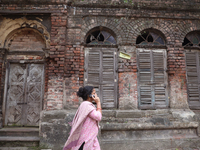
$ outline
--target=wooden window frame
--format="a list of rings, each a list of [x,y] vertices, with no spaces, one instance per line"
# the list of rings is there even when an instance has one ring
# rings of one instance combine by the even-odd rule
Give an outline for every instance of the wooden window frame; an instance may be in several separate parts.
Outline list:
[[[138,48],[137,51],[137,68],[140,69],[139,66],[139,51],[148,51],[150,52],[151,72],[151,81],[153,77],[154,79],[154,75],[153,60],[153,51],[163,51],[164,59],[163,61],[164,65],[164,83],[163,83],[165,87],[165,101],[166,105],[161,107],[160,105],[160,107],[155,105],[155,90],[153,91],[154,93],[154,95],[151,91],[151,97],[152,95],[151,100],[152,104],[150,105],[143,105],[143,106],[141,105],[140,92],[140,85],[141,87],[140,80],[140,70],[138,70],[137,74],[138,78],[137,80],[138,84],[137,89],[138,87],[138,103],[139,109],[158,109],[169,108],[169,104],[168,93],[169,89],[168,91],[168,75],[166,71],[167,71],[167,57],[166,53],[167,55],[166,49],[158,49],[148,48],[150,49],[142,48]],[[152,88],[151,86],[151,90],[152,92]]]
[[[187,91],[187,96],[189,108],[195,110],[199,110],[200,108],[200,58],[197,57],[200,57],[200,49],[196,48],[196,50],[193,46],[193,48],[189,48],[185,49],[185,55],[186,71],[186,75]],[[190,98],[189,93],[190,95],[189,86],[188,84],[192,84],[193,83],[189,83],[188,70],[187,65],[188,67],[187,63],[188,65],[187,58],[187,53],[194,53],[196,58],[196,65],[197,71],[196,69],[198,84],[199,84],[198,87],[199,100],[199,104],[191,105],[190,102]]]
[[[100,99],[102,103],[102,108],[107,109],[113,109],[118,108],[118,80],[117,65],[117,61],[118,57],[117,52],[118,51],[117,48],[113,48],[115,47],[111,48],[110,49],[113,49],[114,56],[113,54],[114,60],[113,59],[114,64],[113,68],[114,72],[114,80],[116,80],[116,82],[113,82],[114,86],[114,92],[116,93],[114,98],[114,106],[112,107],[105,107],[103,100],[102,94],[101,92]],[[93,85],[95,84],[89,83],[88,82],[88,75],[87,71],[88,67],[88,58],[89,52],[86,51],[95,50],[93,51],[97,50],[102,51],[107,49],[106,47],[102,47],[102,46],[100,47],[85,47],[85,54],[84,61],[85,59],[84,66],[84,71],[85,69],[84,76],[84,86],[89,85],[94,86],[94,87],[99,86],[99,91],[102,92],[103,92],[102,86],[105,84],[101,83],[104,81],[99,81],[98,85],[95,86]],[[101,65],[102,65],[103,64],[102,60],[103,57],[101,53],[100,56],[100,63],[102,63]],[[102,75],[99,75],[99,79],[101,80],[103,79]],[[102,70],[102,68],[100,68],[100,73]],[[101,67],[102,67],[102,66],[99,66]],[[109,47],[108,49],[109,50]]]

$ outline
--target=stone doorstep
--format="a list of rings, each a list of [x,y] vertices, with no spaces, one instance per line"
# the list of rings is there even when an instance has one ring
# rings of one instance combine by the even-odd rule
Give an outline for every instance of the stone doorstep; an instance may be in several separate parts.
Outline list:
[[[12,141],[12,142],[15,141],[26,142],[31,141],[35,142],[36,141],[40,141],[40,137],[39,136],[37,137],[31,137],[33,136],[27,137],[29,136],[19,137],[5,136],[1,136],[0,139],[0,141],[5,141],[3,142]]]
[[[31,148],[25,147],[0,147],[0,150],[29,150]],[[53,150],[51,149],[40,149],[43,150]]]
[[[1,129],[0,128],[0,133],[3,132],[39,132],[39,128],[35,128],[23,127],[12,127],[14,128],[10,127],[6,127]]]
[[[0,147],[0,150],[28,150],[28,147]]]
[[[200,150],[200,138],[197,138],[193,139],[169,139],[145,140],[134,140],[136,141],[130,140],[126,140],[102,141],[101,139],[101,146],[102,150],[177,150],[175,149],[184,150]]]
[[[154,115],[167,115],[171,114],[171,113],[170,109],[158,109],[156,110],[102,110],[102,113],[104,117],[109,117],[124,118],[137,118],[148,117]]]
[[[177,139],[181,138],[190,139],[194,139],[198,138],[199,134],[197,131],[198,126],[198,122],[171,122],[170,125],[157,125],[150,123],[117,123],[101,124],[101,129],[100,133],[101,137],[101,141],[108,142],[114,140],[113,142],[126,141],[129,139],[133,141],[142,140],[150,140],[148,141],[159,139]]]
[[[195,113],[192,110],[188,109],[158,109],[154,110],[102,110],[103,116],[106,117],[124,118],[140,118],[147,117],[158,116],[162,116],[171,115],[176,118],[177,117],[184,117],[182,118],[194,117]]]
[[[39,136],[39,128],[34,128],[20,127],[22,128],[17,127],[13,128],[9,127],[4,128],[0,129],[0,137],[7,136],[15,137],[13,136],[21,137],[19,136],[23,137],[21,136],[25,137],[32,136],[34,137],[35,136]]]
[[[150,123],[133,123],[135,122],[131,123],[102,123],[100,124],[101,128],[101,130],[115,131],[116,129],[116,131],[123,130],[139,130],[144,129],[142,130],[146,129],[148,130],[152,129],[156,130],[157,129],[182,129],[191,128],[195,128],[197,129],[199,125],[199,123],[197,122],[184,122],[172,121],[170,125],[157,125]]]

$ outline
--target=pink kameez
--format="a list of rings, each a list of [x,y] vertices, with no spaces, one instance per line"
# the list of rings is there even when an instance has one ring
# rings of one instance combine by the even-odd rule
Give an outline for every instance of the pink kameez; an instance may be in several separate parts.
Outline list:
[[[101,119],[101,113],[99,111],[93,110],[88,116],[83,124],[82,129],[78,143],[79,147],[78,147],[72,150],[78,150],[80,146],[83,142],[85,142],[83,150],[100,150],[100,146],[97,138],[98,132],[98,125],[97,121],[100,121]]]
[[[90,102],[86,101],[84,101],[79,108],[73,120],[72,125],[72,129],[69,137],[68,140],[65,145],[63,150],[78,150],[84,141],[85,143],[83,149],[84,150],[100,150],[100,146],[97,138],[99,127],[98,128],[98,123],[101,119],[102,115],[99,111],[96,111],[96,107]],[[73,125],[74,123],[74,127]]]

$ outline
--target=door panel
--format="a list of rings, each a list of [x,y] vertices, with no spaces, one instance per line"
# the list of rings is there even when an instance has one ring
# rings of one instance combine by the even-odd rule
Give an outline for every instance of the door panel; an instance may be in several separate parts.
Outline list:
[[[39,120],[42,103],[43,91],[43,83],[44,65],[42,64],[31,64],[30,63],[28,72],[29,72],[27,79],[27,121],[27,125],[34,125],[38,126],[39,124]]]
[[[10,64],[10,68],[8,85],[7,98],[6,117],[5,121],[6,125],[14,125],[25,126],[23,125],[38,126],[39,124],[39,119],[40,113],[42,106],[43,88],[44,66],[43,64]]]
[[[19,125],[23,124],[23,118],[22,113],[23,115],[24,95],[25,84],[26,69],[26,65],[15,64],[11,64],[10,66],[9,81],[8,85],[7,106],[7,124],[10,125]]]

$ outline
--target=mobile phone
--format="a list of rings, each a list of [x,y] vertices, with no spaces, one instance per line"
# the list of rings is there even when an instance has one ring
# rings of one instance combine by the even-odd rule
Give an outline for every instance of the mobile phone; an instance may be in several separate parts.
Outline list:
[[[94,98],[95,98],[95,95],[90,94],[89,97]]]

